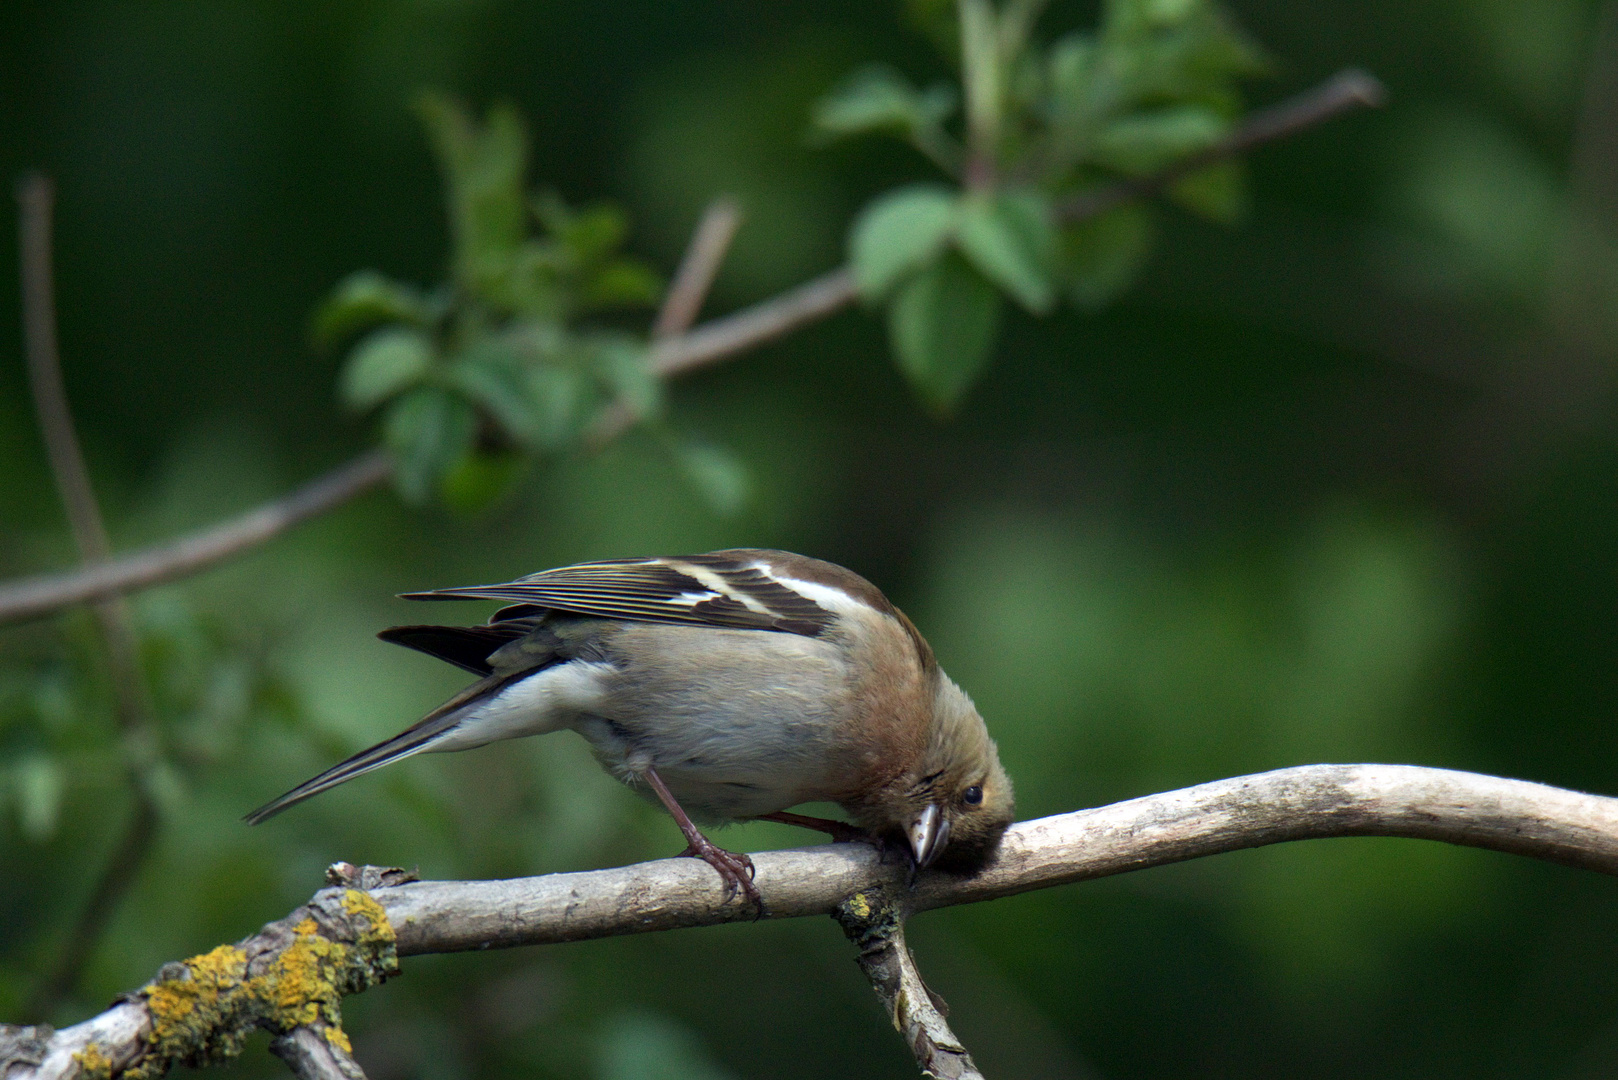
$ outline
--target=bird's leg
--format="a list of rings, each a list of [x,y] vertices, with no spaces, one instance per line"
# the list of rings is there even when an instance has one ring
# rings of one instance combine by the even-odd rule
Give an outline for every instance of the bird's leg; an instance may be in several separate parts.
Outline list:
[[[802,815],[784,811],[762,814],[754,820],[770,821],[819,831],[829,834],[835,842],[872,841],[871,835],[864,830],[851,824],[833,819]]]
[[[756,906],[761,917],[765,910],[763,900],[752,880],[755,870],[752,860],[745,854],[726,851],[713,844],[697,828],[653,768],[647,767],[643,774],[688,841],[688,847],[680,854],[702,859],[718,873],[724,882],[724,898],[726,902],[740,890]]]

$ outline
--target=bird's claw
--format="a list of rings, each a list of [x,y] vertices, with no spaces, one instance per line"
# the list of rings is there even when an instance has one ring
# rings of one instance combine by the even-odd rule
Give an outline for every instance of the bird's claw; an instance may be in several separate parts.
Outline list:
[[[722,879],[724,887],[723,902],[727,903],[740,892],[757,910],[757,919],[765,915],[765,906],[761,895],[753,882],[756,870],[751,858],[743,853],[729,852],[705,840],[700,844],[691,842],[680,855],[701,859],[714,869]]]

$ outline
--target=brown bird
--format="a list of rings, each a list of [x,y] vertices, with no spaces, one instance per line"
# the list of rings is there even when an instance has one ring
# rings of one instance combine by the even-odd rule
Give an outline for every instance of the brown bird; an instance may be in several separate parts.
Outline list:
[[[844,838],[855,831],[843,823],[785,812],[805,802],[835,802],[871,837],[907,849],[916,865],[974,874],[992,859],[1013,816],[1013,790],[984,722],[969,698],[941,671],[929,646],[908,618],[867,580],[839,566],[800,555],[765,549],[730,549],[700,555],[586,563],[537,573],[510,583],[404,594],[414,600],[493,599],[508,602],[485,626],[394,626],[378,636],[456,664],[481,678],[404,732],[351,757],[248,815],[252,825],[347,780],[414,753],[462,750],[505,739],[569,729],[581,734],[609,773],[666,807],[689,842],[685,854],[703,858],[722,876],[728,898],[740,890],[761,907],[749,857],[713,846],[696,827],[758,818],[803,825]]]

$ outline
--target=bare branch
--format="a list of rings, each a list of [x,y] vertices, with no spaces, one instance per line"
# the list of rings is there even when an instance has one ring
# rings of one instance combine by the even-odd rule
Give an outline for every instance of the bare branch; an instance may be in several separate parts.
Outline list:
[[[0,623],[38,617],[74,604],[124,592],[139,590],[192,575],[262,544],[302,522],[336,508],[385,481],[392,473],[392,460],[381,450],[364,454],[286,496],[256,508],[232,520],[180,538],[143,549],[81,571],[43,575],[0,585]]]
[[[711,321],[679,337],[653,346],[651,362],[655,373],[663,377],[674,377],[731,357],[738,353],[781,337],[803,326],[827,317],[852,304],[858,295],[851,272],[840,267],[775,297],[723,318]]]
[[[82,561],[92,567],[106,562],[111,548],[76,432],[62,377],[57,331],[52,250],[53,186],[45,176],[31,173],[18,184],[20,255],[24,338],[35,408],[54,478]],[[124,734],[124,755],[135,797],[132,819],[54,963],[35,988],[28,1010],[42,1017],[62,994],[70,990],[155,839],[158,811],[147,778],[156,746],[156,716],[139,658],[138,642],[126,603],[121,596],[105,596],[92,609],[103,641],[119,724]]]
[[[652,327],[653,340],[661,340],[676,337],[686,332],[694,323],[741,223],[741,212],[735,200],[727,196],[715,200],[707,207],[694,232]]]
[[[1339,836],[1392,836],[1428,839],[1501,851],[1618,875],[1618,799],[1465,772],[1400,765],[1314,765],[1246,776],[1018,824],[1009,829],[997,861],[974,879],[927,871],[908,889],[908,866],[860,842],[754,854],[756,881],[771,918],[835,914],[858,893],[892,896],[904,915],[1281,842]],[[298,945],[297,931],[312,917],[327,940],[365,945],[364,957],[347,953],[356,987],[371,985],[390,972],[391,957],[551,943],[752,920],[753,906],[726,901],[722,883],[710,867],[694,858],[674,858],[614,869],[502,881],[405,883],[397,872],[337,865],[332,879],[338,886],[317,893],[309,904],[234,947],[249,958],[248,972],[273,970],[279,952]],[[94,1019],[45,1037],[42,1029],[0,1028],[0,1075],[10,1079],[83,1076],[87,1060],[112,1063],[111,1076],[143,1057],[152,1043],[151,987],[166,985],[161,979]],[[206,957],[185,962],[184,971],[196,971]]]
[[[856,893],[840,906],[835,916],[850,940],[860,948],[859,965],[871,983],[895,1027],[905,1039],[924,1076],[952,1080],[984,1080],[964,1046],[946,1023],[947,1006],[923,981],[904,937],[904,921],[901,907],[881,891]]]
[[[1367,72],[1352,68],[1340,71],[1318,87],[1253,115],[1228,137],[1149,176],[1118,182],[1075,197],[1057,206],[1057,218],[1069,222],[1089,220],[1126,203],[1155,196],[1187,176],[1213,164],[1240,155],[1263,144],[1286,138],[1362,107],[1381,107],[1387,98],[1384,86]]]
[[[20,267],[25,347],[35,408],[54,477],[82,560],[89,563],[104,561],[111,552],[104,525],[90,482],[66,396],[59,359],[53,279],[52,236],[54,189],[48,177],[30,173],[18,183]]]
[[[319,1022],[301,1026],[273,1040],[269,1050],[284,1061],[299,1080],[366,1080],[365,1075],[353,1058],[346,1037],[338,1030]]]
[[[723,197],[709,204],[695,229],[653,325],[651,334],[654,345],[678,340],[695,321],[741,223],[742,214],[733,198]],[[585,437],[585,446],[592,451],[598,451],[635,424],[636,415],[623,400],[616,400],[605,409]]]

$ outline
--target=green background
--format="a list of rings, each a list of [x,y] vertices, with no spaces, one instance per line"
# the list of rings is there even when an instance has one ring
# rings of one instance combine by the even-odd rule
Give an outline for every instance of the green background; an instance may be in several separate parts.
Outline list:
[[[673,825],[602,776],[571,735],[411,762],[343,788],[252,831],[239,816],[334,759],[400,728],[460,685],[459,673],[371,637],[415,615],[394,592],[508,578],[571,560],[774,545],[843,562],[879,584],[912,615],[990,722],[1028,818],[1265,768],[1324,761],[1391,761],[1479,770],[1602,792],[1618,791],[1618,459],[1611,392],[1618,305],[1618,80],[1591,75],[1600,7],[1572,0],[1250,0],[1231,7],[1275,62],[1251,100],[1268,103],[1355,63],[1387,82],[1393,103],[1256,153],[1249,220],[1232,231],[1170,212],[1159,252],[1137,287],[1101,316],[1009,317],[992,370],[947,423],[919,409],[888,356],[880,319],[853,311],[674,386],[670,415],[745,461],[754,495],[735,517],[714,515],[647,435],[536,467],[513,499],[476,516],[407,509],[380,491],[230,566],[137,600],[174,760],[163,835],[57,1023],[87,1016],[170,961],[239,937],[308,897],[331,860],[415,866],[435,878],[516,875],[619,864],[679,850]],[[929,173],[907,149],[809,145],[808,107],[854,65],[886,59],[924,83],[949,71],[896,5],[855,3],[81,0],[0,8],[0,174],[41,167],[58,179],[61,331],[68,387],[116,545],[127,548],[216,520],[339,463],[375,436],[333,403],[337,359],[308,345],[308,313],[336,280],[362,266],[423,283],[441,278],[446,247],[438,181],[408,102],[424,86],[517,103],[530,120],[536,177],[571,200],[618,199],[635,221],[631,247],[668,271],[706,200],[734,193],[749,215],[706,311],[724,313],[837,265],[850,216],[873,194]],[[1336,840],[1259,850],[920,917],[912,929],[919,961],[990,1077],[1599,1076],[1618,1073],[1618,889],[1606,878],[1489,853],[1397,840]],[[509,953],[411,959],[399,980],[348,1002],[345,1021],[370,1076],[794,1077],[914,1075],[830,920],[717,928]],[[79,613],[0,630],[0,1014],[14,1020],[122,827],[127,801],[87,618]],[[15,304],[0,302],[0,574],[60,568],[73,558],[29,408]],[[758,824],[721,834],[743,850],[803,843],[793,830]],[[1041,23],[1048,33],[1090,23],[1092,6],[1057,3]],[[283,1068],[255,1045],[236,1069],[270,1076]],[[17,295],[11,260],[0,258],[0,297]]]

